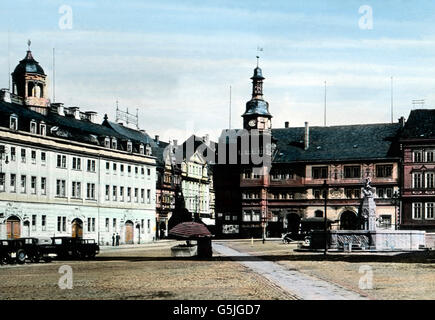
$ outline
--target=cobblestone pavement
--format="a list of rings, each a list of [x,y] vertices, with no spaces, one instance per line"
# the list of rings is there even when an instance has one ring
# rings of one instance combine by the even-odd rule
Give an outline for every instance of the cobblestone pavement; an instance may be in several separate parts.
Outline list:
[[[144,246],[115,248],[111,247],[105,247],[94,261],[54,261],[50,263],[27,264],[23,265],[0,266],[0,299],[145,299],[177,299],[196,300],[209,299],[224,300],[228,299],[271,300],[278,299],[282,300],[295,299],[296,297],[264,278],[252,272],[247,268],[216,253],[211,261],[174,258],[170,257],[170,248],[175,242],[169,242],[165,244],[160,243]],[[59,268],[63,265],[70,265],[73,271],[73,289],[60,289],[58,285],[60,277]]]
[[[360,300],[366,298],[359,294],[336,285],[302,273],[298,271],[289,269],[276,263],[264,260],[251,255],[247,253],[243,253],[230,248],[222,244],[214,244],[214,250],[226,256],[230,256],[234,259],[250,269],[275,283],[285,289],[296,294],[299,298],[307,300]]]
[[[290,270],[296,270],[305,274],[339,285],[344,288],[357,292],[371,299],[394,300],[402,300],[406,299],[417,300],[435,300],[435,251],[410,253],[380,253],[376,254],[360,253],[345,254],[341,253],[328,253],[326,259],[322,253],[304,252],[295,252],[296,244],[284,244],[279,241],[268,241],[264,244],[260,241],[241,240],[224,242],[225,246],[260,257],[265,260],[272,261]],[[360,288],[360,281],[369,269],[372,274],[372,289]]]

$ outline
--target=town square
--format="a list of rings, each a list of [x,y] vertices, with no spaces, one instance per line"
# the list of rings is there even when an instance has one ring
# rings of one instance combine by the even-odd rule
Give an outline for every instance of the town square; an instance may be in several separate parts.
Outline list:
[[[246,301],[241,305],[195,306],[179,303],[171,314],[204,318],[212,313],[231,317],[259,315],[262,307],[254,301],[339,300],[435,300],[435,120],[434,35],[430,13],[435,11],[434,4],[395,6],[395,0],[370,4],[310,1],[302,6],[293,1],[177,2],[131,1],[112,3],[97,1],[60,3],[7,2],[0,13],[0,162],[0,300],[103,300]],[[409,27],[405,33],[396,31],[404,25]]]

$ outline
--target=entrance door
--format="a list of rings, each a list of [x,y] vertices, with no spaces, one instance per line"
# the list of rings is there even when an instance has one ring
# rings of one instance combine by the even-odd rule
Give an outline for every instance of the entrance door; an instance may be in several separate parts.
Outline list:
[[[133,244],[134,234],[134,227],[132,222],[131,221],[127,221],[125,225],[125,240],[126,244]]]
[[[83,234],[83,222],[79,219],[74,219],[72,222],[72,237],[77,238],[82,238]]]
[[[9,218],[6,223],[7,225],[7,239],[16,239],[20,238],[21,234],[21,229],[19,217],[13,216]]]

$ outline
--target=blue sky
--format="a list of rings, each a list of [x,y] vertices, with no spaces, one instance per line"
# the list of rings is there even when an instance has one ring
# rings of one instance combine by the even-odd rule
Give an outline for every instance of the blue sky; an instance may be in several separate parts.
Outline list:
[[[390,122],[390,77],[394,76],[394,119],[408,115],[414,99],[426,99],[426,108],[433,108],[435,100],[435,2],[429,1],[205,1],[53,1],[3,1],[0,16],[0,87],[8,87],[8,30],[10,30],[10,60],[12,69],[25,54],[27,39],[31,38],[33,55],[41,64],[51,80],[52,70],[52,48],[56,47],[56,100],[68,106],[78,106],[85,110],[95,110],[114,119],[116,99],[122,108],[139,109],[140,127],[153,135],[158,134],[164,139],[182,139],[193,132],[201,135],[209,133],[214,140],[222,128],[228,127],[229,86],[232,86],[232,126],[241,127],[241,116],[251,92],[250,78],[256,62],[255,55],[261,54],[260,64],[266,78],[264,87],[265,99],[269,101],[274,127],[282,127],[285,121],[290,121],[291,126],[303,126],[305,120],[312,125],[323,125],[323,84],[327,81],[328,112],[327,125]],[[369,5],[373,11],[373,30],[361,30],[359,7]],[[59,29],[59,21],[63,15],[58,9],[65,4],[72,9],[72,29]],[[264,49],[257,53],[257,47]]]

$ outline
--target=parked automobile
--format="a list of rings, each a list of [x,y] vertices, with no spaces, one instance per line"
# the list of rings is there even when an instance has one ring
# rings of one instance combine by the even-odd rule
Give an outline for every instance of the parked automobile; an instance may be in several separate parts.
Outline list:
[[[29,237],[27,238],[20,238],[20,240],[23,240],[23,247],[25,251],[27,257],[30,261],[34,263],[38,263],[41,259],[47,262],[51,261],[51,256],[50,258],[49,252],[47,252],[45,245],[46,242],[42,239],[41,239]]]
[[[25,262],[27,254],[24,248],[24,240],[20,239],[10,239],[6,240],[0,240],[0,263],[2,264],[13,263],[17,263],[21,264]]]
[[[83,259],[87,258],[90,259],[94,258],[99,252],[99,247],[95,240],[91,239],[85,239],[70,237],[52,237],[51,240],[52,240],[51,244],[43,245],[45,252],[49,254],[54,254],[60,259],[68,259],[72,258],[77,259]]]

